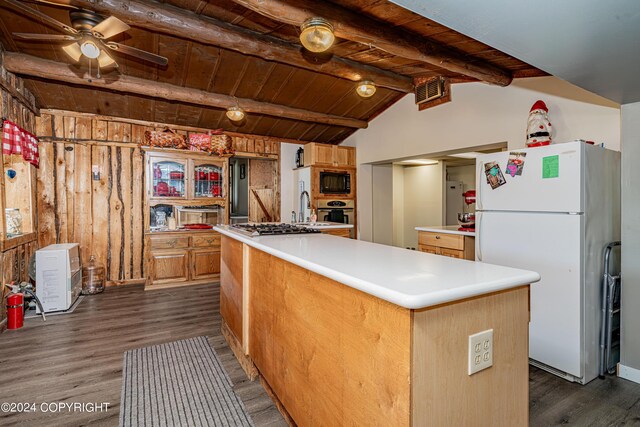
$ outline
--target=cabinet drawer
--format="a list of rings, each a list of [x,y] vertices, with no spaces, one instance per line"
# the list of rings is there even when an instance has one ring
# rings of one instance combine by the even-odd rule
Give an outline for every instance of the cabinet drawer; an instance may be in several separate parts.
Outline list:
[[[151,249],[181,249],[189,247],[189,236],[151,236],[150,240],[151,244]]]
[[[440,248],[440,255],[445,256],[461,259],[464,259],[464,251],[460,250],[454,250],[446,248]]]
[[[216,234],[197,235],[192,237],[192,247],[220,247],[220,235],[216,233]]]
[[[351,236],[351,229],[329,229],[327,230],[322,230],[321,233],[323,234],[327,234],[342,237],[350,238]]]
[[[438,247],[434,246],[424,245],[420,244],[419,247],[419,251],[428,253],[433,254],[439,254],[440,252]]]
[[[464,235],[459,235],[442,233],[426,232],[419,232],[419,244],[423,245],[436,246],[442,248],[446,248],[458,250],[464,250]]]

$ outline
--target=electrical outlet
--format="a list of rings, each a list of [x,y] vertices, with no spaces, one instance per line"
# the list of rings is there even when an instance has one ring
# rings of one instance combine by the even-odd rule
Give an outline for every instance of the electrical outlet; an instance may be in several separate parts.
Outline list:
[[[493,329],[489,329],[469,336],[468,359],[468,375],[471,375],[490,367],[493,365]]]

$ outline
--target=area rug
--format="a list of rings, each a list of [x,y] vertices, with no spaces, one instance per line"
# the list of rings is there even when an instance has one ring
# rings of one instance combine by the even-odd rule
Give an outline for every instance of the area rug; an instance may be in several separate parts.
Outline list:
[[[233,391],[231,382],[214,351],[209,344],[207,337],[202,336],[195,338],[131,350],[125,352],[120,410],[120,427],[149,426],[254,426],[242,402]]]

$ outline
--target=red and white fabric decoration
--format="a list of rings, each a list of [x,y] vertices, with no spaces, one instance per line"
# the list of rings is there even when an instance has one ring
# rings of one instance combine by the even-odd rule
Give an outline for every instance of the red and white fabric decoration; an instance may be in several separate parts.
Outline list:
[[[546,105],[542,100],[538,100],[532,106],[529,114],[527,126],[527,138],[526,145],[529,147],[534,147],[550,145],[552,140],[552,129],[548,117],[548,109]]]
[[[36,136],[18,126],[14,123],[7,120],[3,121],[2,140],[2,151],[4,155],[21,154],[24,160],[32,164],[37,168],[39,167],[39,163],[38,140]]]

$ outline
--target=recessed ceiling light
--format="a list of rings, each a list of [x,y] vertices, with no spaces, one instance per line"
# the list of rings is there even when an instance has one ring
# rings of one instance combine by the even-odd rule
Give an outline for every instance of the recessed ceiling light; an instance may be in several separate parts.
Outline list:
[[[408,159],[410,160],[405,160],[398,162],[399,164],[406,165],[431,165],[438,164],[438,160],[426,159]]]

